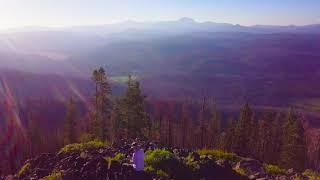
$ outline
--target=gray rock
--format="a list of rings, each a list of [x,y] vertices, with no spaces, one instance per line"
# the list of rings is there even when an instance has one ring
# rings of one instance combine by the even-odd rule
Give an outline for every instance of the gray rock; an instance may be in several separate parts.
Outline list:
[[[5,177],[4,180],[18,180],[18,178],[13,175],[9,175]]]
[[[252,179],[257,179],[255,175],[251,175],[247,178]]]
[[[295,175],[295,172],[293,168],[289,169],[288,169],[286,173],[288,176],[292,176]]]
[[[276,175],[275,180],[287,180],[288,178],[284,175],[279,175],[281,176],[277,176]]]
[[[249,158],[245,158],[243,159],[239,162],[237,163],[236,168],[241,168],[247,170],[247,172],[251,175],[253,175],[257,173],[264,174],[265,174],[265,171],[262,164],[258,161],[254,159]]]
[[[225,159],[219,159],[221,160],[217,160],[216,163],[220,166],[224,168],[232,169],[232,165],[231,165],[230,161],[229,161]]]

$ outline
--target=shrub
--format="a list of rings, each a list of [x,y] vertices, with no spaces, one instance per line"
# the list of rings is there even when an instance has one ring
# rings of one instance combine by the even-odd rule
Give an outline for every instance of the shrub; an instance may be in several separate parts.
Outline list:
[[[190,170],[186,167],[184,163],[177,158],[176,157],[172,152],[165,150],[160,149],[156,149],[154,150],[150,150],[146,152],[145,161],[146,167],[147,170],[162,177],[168,177],[172,179],[185,179],[190,178]]]
[[[122,153],[118,153],[114,156],[114,160],[118,161],[124,159],[125,155]]]
[[[117,153],[114,157],[104,157],[104,158],[108,163],[109,168],[110,166],[113,160],[114,161],[123,161],[125,156],[125,155],[121,153]]]
[[[303,175],[308,177],[312,180],[320,180],[320,173],[318,172],[313,171],[309,169],[308,169],[304,171],[303,174]]]
[[[100,148],[105,146],[105,143],[101,141],[97,140],[92,140],[94,141],[85,142],[87,143],[82,143],[84,148],[85,149],[96,148]]]
[[[195,161],[193,155],[192,157],[192,153],[188,153],[190,154],[185,158],[185,164],[194,171],[200,169],[200,167],[199,162]]]
[[[147,172],[149,172],[155,174],[160,177],[168,177],[169,175],[165,172],[162,170],[157,170],[150,166],[147,166],[143,169]]]
[[[235,168],[234,170],[239,174],[243,176],[247,176],[247,171],[245,169],[241,168]]]
[[[105,157],[103,158],[107,161],[113,161],[111,160],[118,161],[123,160],[125,156],[123,156],[125,155],[121,153],[117,153],[114,157]]]
[[[74,151],[82,151],[88,149],[94,149],[104,147],[105,145],[102,141],[96,140],[92,141],[91,141],[84,143],[76,143],[67,145],[61,149],[59,153],[64,153]]]
[[[54,170],[51,174],[43,178],[45,180],[62,180],[62,173],[58,171],[56,171]]]
[[[144,172],[145,171],[152,173],[156,172],[156,171],[153,167],[149,166],[145,166],[144,168]]]
[[[268,164],[264,164],[264,169],[265,169],[267,173],[274,174],[282,174],[286,172],[286,170],[279,167],[279,166]]]
[[[146,164],[146,166],[150,166],[154,168],[155,169],[161,169],[166,166],[166,164],[170,161],[176,161],[176,159],[173,153],[169,151],[160,149],[157,149],[153,150],[148,150],[146,153],[144,160]]]
[[[216,160],[222,159],[227,160],[234,162],[236,162],[240,161],[240,156],[239,158],[236,154],[232,153],[229,153],[222,150],[215,150],[205,149],[201,149],[196,151],[200,156],[206,155],[207,156],[211,156]]]
[[[18,177],[24,176],[25,174],[30,172],[31,170],[30,166],[32,165],[29,163],[27,163],[23,165],[19,171],[17,175],[18,175]]]
[[[165,172],[161,170],[157,170],[156,172],[157,176],[164,177],[168,177],[169,175]]]

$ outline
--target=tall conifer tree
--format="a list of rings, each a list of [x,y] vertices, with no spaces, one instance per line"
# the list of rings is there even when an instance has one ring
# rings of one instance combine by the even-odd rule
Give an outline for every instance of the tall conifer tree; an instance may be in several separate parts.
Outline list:
[[[147,113],[146,113],[144,108],[145,98],[141,93],[140,87],[140,83],[137,81],[132,79],[132,76],[129,76],[127,86],[128,84],[127,90],[123,99],[123,106],[122,104],[123,116],[124,122],[127,124],[128,134],[130,138],[145,137],[147,136],[146,132],[149,127],[147,127],[151,124],[147,121],[149,120]]]
[[[291,107],[288,113],[287,120],[284,125],[284,132],[282,149],[281,156],[281,163],[284,167],[289,168],[293,168],[298,170],[302,170],[305,168],[306,154],[306,144],[302,122],[298,120],[298,118],[293,109]]]
[[[273,147],[272,148],[272,155],[270,161],[271,163],[275,164],[279,164],[280,162],[281,151],[283,136],[283,122],[281,118],[281,113],[278,113],[272,122],[272,142],[269,146]]]
[[[221,129],[221,124],[219,114],[217,110],[215,103],[211,111],[211,115],[209,125],[209,143],[211,147],[213,147],[217,148],[217,147],[219,144]]]
[[[123,115],[121,109],[121,100],[122,99],[118,98],[116,99],[115,100],[112,108],[111,117],[112,129],[111,134],[113,142],[114,142],[120,139],[128,137],[127,136],[127,126],[123,119]]]
[[[101,67],[98,69],[94,70],[92,77],[93,82],[94,80],[95,86],[95,92],[94,96],[95,104],[94,102],[93,122],[91,130],[92,130],[92,134],[94,135],[94,138],[97,138],[101,140],[106,140],[109,132],[108,131],[108,127],[110,124],[111,104],[111,88],[109,83],[107,77],[105,70]]]
[[[234,151],[235,132],[235,124],[236,122],[231,118],[230,117],[227,121],[227,125],[223,133],[222,134],[224,140],[223,147],[224,150],[232,152]]]
[[[71,97],[66,104],[66,112],[64,122],[64,144],[76,143],[76,108],[74,100]]]
[[[272,145],[273,141],[272,130],[272,126],[273,122],[271,113],[269,112],[265,112],[262,116],[261,120],[259,122],[259,140],[257,141],[258,143],[258,148],[259,158],[264,161],[269,162],[270,162],[271,158],[274,154],[273,153],[273,149]]]
[[[252,112],[250,108],[248,103],[246,103],[242,108],[241,110],[239,119],[236,124],[234,138],[234,148],[235,152],[241,155],[249,155],[251,151],[250,148],[250,139],[252,131]]]
[[[179,126],[183,129],[181,129],[182,135],[182,141],[181,143],[183,148],[185,148],[187,144],[188,138],[188,136],[187,138],[189,131],[188,133],[188,129],[189,121],[190,121],[188,112],[187,105],[188,104],[184,103],[182,104],[181,117],[181,126]]]

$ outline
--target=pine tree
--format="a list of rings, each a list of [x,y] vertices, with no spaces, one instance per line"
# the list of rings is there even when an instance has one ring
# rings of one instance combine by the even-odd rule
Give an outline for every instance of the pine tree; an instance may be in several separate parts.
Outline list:
[[[40,119],[37,113],[35,112],[30,112],[28,115],[27,134],[29,146],[29,149],[30,155],[34,155],[40,152],[40,151],[42,144],[42,137],[41,135],[42,133],[40,125]]]
[[[273,142],[272,129],[272,125],[273,121],[272,120],[272,116],[270,112],[267,112],[263,114],[262,118],[259,122],[259,134],[258,146],[259,158],[264,161],[269,162],[271,161],[271,156],[273,156],[273,147],[271,146]]]
[[[160,126],[161,121],[159,120],[152,119],[154,120],[152,121],[151,122],[150,138],[152,140],[161,141],[161,124]]]
[[[318,134],[316,138],[316,143],[315,143],[317,148],[316,151],[315,157],[316,157],[312,162],[314,167],[318,169],[319,169],[320,161],[320,135]]]
[[[288,113],[287,120],[284,126],[284,132],[282,149],[281,154],[281,163],[284,167],[289,168],[293,168],[298,170],[302,170],[305,168],[306,152],[306,143],[305,139],[303,126],[301,121],[299,121],[293,109],[291,107]]]
[[[129,138],[135,138],[139,137],[141,138],[145,138],[147,134],[145,133],[149,126],[150,125],[148,116],[144,108],[145,98],[146,97],[141,94],[140,85],[138,81],[134,81],[131,76],[129,76],[127,86],[128,84],[127,92],[126,90],[125,96],[123,99],[122,112],[123,110],[123,119],[127,126]]]
[[[95,101],[94,106],[94,111],[93,116],[94,121],[93,122],[91,131],[94,136],[94,138],[97,138],[101,140],[106,140],[108,135],[108,126],[110,121],[111,101],[111,88],[109,84],[105,70],[101,67],[98,69],[94,70],[92,78],[95,84],[95,93],[94,97]]]
[[[168,105],[168,113],[165,115],[167,115],[166,119],[167,129],[167,144],[169,147],[173,146],[173,120],[174,120],[173,116],[174,110],[174,106],[172,102],[171,101]]]
[[[75,130],[76,122],[76,108],[74,100],[71,98],[70,98],[66,105],[66,112],[64,122],[64,144],[66,144],[75,143],[76,141],[76,128]]]
[[[249,132],[249,140],[248,145],[249,149],[248,153],[251,157],[256,158],[258,157],[259,151],[259,128],[258,121],[253,118],[253,116],[252,115],[251,122],[249,125],[248,134]]]
[[[117,98],[114,103],[111,114],[111,119],[112,127],[111,134],[113,143],[114,142],[123,138],[126,138],[127,136],[127,125],[124,121],[123,119],[123,115],[121,109],[121,99]]]
[[[209,143],[211,147],[215,147],[216,148],[219,144],[220,135],[221,131],[221,124],[219,114],[217,110],[215,104],[211,112],[211,116],[209,124]]]
[[[143,131],[142,134],[147,138],[145,139],[152,140],[153,130],[156,130],[157,128],[157,124],[152,122],[151,118],[149,114],[145,112],[145,127],[141,130]],[[156,129],[153,129],[154,128]]]
[[[191,102],[190,101],[182,103],[181,108],[180,122],[179,126],[180,130],[179,130],[181,138],[181,142],[180,143],[181,147],[186,148],[191,148],[199,145],[199,141],[197,141],[197,144],[194,143],[196,135],[197,134],[195,128],[197,126],[195,126],[191,116],[190,109]]]
[[[188,138],[187,136],[189,132],[188,131],[188,124],[190,120],[188,119],[189,117],[187,108],[187,104],[185,103],[182,104],[181,117],[181,124],[180,128],[181,126],[182,137],[181,144],[182,142],[182,147],[185,148],[187,144]]]
[[[206,138],[208,133],[207,132],[207,127],[206,112],[207,104],[206,99],[204,96],[203,98],[200,111],[198,116],[199,128],[200,144],[200,148],[206,147],[207,146],[207,142]]]
[[[247,102],[242,108],[241,110],[239,119],[236,124],[234,138],[234,151],[240,155],[249,155],[251,150],[249,149],[251,148],[250,145],[251,140],[250,139],[252,131],[252,112],[248,104]]]
[[[278,113],[275,118],[272,122],[272,142],[269,146],[273,147],[272,148],[272,150],[270,162],[274,164],[280,164],[281,149],[282,145],[283,135],[283,123],[281,117],[281,113]]]
[[[151,123],[154,124],[151,126],[155,127],[156,131],[153,131],[155,136],[157,137],[156,140],[162,143],[165,143],[165,138],[164,126],[163,115],[164,115],[163,111],[163,107],[165,106],[163,102],[156,102],[155,104],[155,108],[153,120],[155,120]]]
[[[228,119],[226,128],[224,132],[222,134],[223,140],[224,138],[223,149],[227,151],[233,152],[235,148],[234,149],[235,133],[235,127],[236,125],[232,118],[231,118],[229,119]]]

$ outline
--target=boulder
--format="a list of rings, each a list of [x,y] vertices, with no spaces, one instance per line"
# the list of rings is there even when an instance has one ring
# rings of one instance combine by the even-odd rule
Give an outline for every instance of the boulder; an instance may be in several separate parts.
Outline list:
[[[51,171],[50,169],[36,168],[33,170],[34,174],[38,175],[37,176],[37,178],[42,178],[49,175]]]
[[[248,158],[243,158],[242,160],[237,163],[236,168],[239,168],[244,169],[251,175],[253,175],[257,173],[264,174],[265,174],[265,170],[264,169],[263,164],[258,161],[254,159]]]
[[[231,169],[232,169],[232,166],[229,160],[223,159],[219,159],[221,160],[217,160],[216,163],[217,164],[222,167],[224,168]]]
[[[293,168],[291,168],[287,170],[286,173],[287,176],[292,176],[296,174]]]
[[[232,180],[247,179],[247,178],[240,175],[235,172],[232,168],[228,167],[226,168],[218,164],[213,160],[209,158],[204,158],[200,160],[200,168],[197,173],[199,175],[197,179],[225,179]],[[226,166],[228,166],[227,163],[226,161]]]
[[[281,176],[277,176],[276,175],[275,180],[287,180],[288,178],[284,175],[279,175]]]
[[[15,177],[17,176],[11,175],[6,175],[8,176],[4,177],[4,180],[17,180],[20,178]]]
[[[198,153],[194,152],[193,152],[192,151],[191,156],[194,160],[195,161],[199,161],[200,159],[200,155]]]
[[[265,179],[265,180],[268,179],[273,179],[269,177],[264,174],[258,173],[254,174],[253,174],[248,177],[250,179],[262,179],[260,180]]]
[[[108,164],[105,160],[101,158],[98,163],[96,167],[96,171],[97,179],[103,179],[103,178],[108,176]]]

